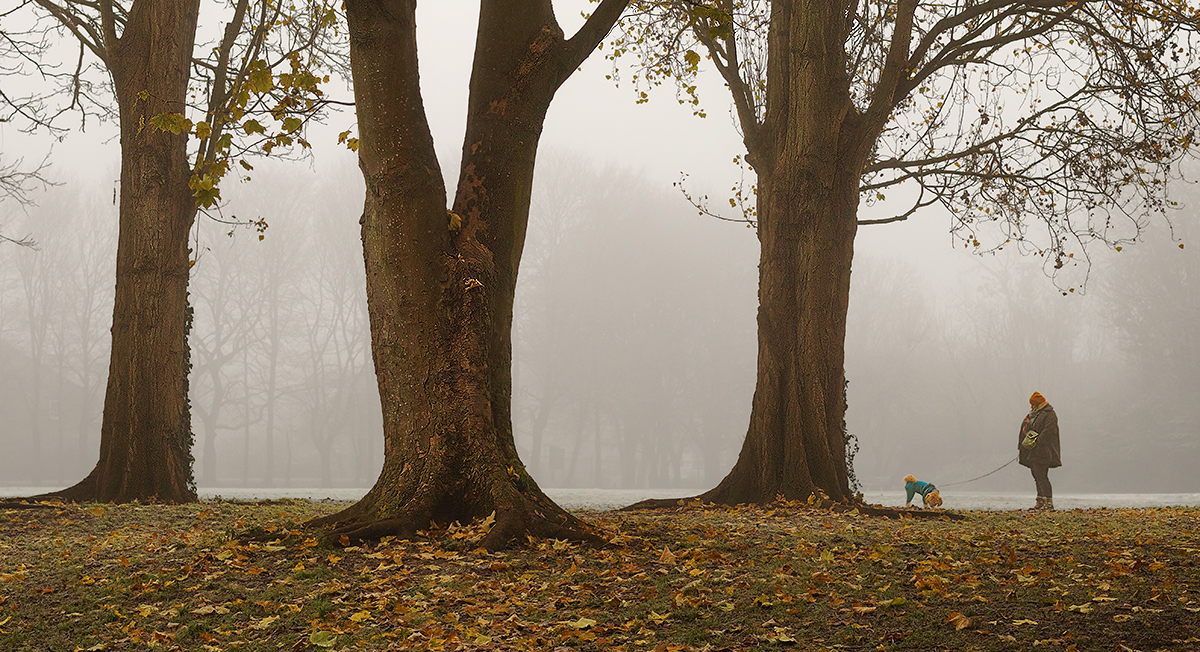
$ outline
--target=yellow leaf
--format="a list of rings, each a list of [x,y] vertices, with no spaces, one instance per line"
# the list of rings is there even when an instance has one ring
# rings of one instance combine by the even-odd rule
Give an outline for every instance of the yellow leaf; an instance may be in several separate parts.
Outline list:
[[[482,635],[475,638],[474,643],[475,645],[480,646],[488,645],[492,640],[490,636]]]
[[[1037,621],[1026,619],[1018,619],[1013,621],[1013,625],[1023,625],[1027,624],[1036,625]]]
[[[1068,606],[1068,610],[1073,612],[1084,613],[1089,613],[1093,611],[1093,609],[1090,605],[1085,603],[1085,604],[1076,605],[1072,605]]]
[[[105,510],[101,507],[94,507],[89,510],[94,516],[99,516],[103,514]]]
[[[251,90],[257,93],[265,93],[270,90],[274,85],[271,73],[262,62],[256,61],[254,63],[259,65],[252,65],[250,74],[248,75],[247,84]]]
[[[597,621],[585,617],[581,617],[576,621],[566,623],[572,627],[578,629],[585,629],[597,624]]]
[[[273,623],[280,618],[277,616],[268,616],[257,622],[252,626],[255,629],[263,630],[269,628]]]
[[[370,612],[363,610],[354,614],[349,617],[352,621],[360,623],[372,617],[371,616]]]
[[[952,612],[946,620],[946,622],[953,625],[956,630],[961,630],[971,625],[971,621],[970,618],[958,612]]]
[[[1113,620],[1116,622],[1126,622],[1132,619],[1132,616],[1127,615],[1123,614],[1113,615]]]
[[[309,638],[310,642],[318,647],[331,648],[336,641],[336,637],[331,631],[319,630],[312,633]]]

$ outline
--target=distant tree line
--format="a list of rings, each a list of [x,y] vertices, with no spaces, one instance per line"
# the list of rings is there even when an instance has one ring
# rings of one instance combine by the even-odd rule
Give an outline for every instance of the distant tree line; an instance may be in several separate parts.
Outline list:
[[[1200,345],[1190,328],[1200,310],[1200,260],[1155,230],[1148,244],[1102,259],[1088,295],[1062,297],[1036,268],[1000,256],[960,260],[967,273],[952,279],[925,278],[901,257],[859,256],[846,345],[850,428],[863,442],[856,467],[867,489],[887,488],[907,472],[948,482],[972,477],[1010,458],[1025,399],[1034,388],[1045,392],[1064,415],[1065,484],[1080,491],[1105,491],[1126,464],[1158,464],[1140,490],[1188,491],[1191,469],[1200,457],[1195,430],[1200,411],[1194,400]],[[753,383],[754,238],[745,230],[697,216],[679,198],[624,169],[602,166],[575,155],[551,151],[535,185],[525,257],[514,313],[514,435],[531,475],[548,487],[699,488],[718,481],[734,461]],[[205,226],[191,285],[194,318],[192,391],[198,479],[200,487],[367,487],[382,464],[381,426],[367,337],[362,275],[353,224],[354,171],[345,165],[316,175],[269,166],[255,184],[231,187],[231,210],[271,224],[261,242],[252,230]],[[113,205],[104,183],[75,180],[41,199],[20,228],[38,233],[41,247],[0,249],[0,353],[7,368],[0,436],[0,478],[8,484],[65,484],[93,463],[108,352]],[[1011,476],[997,475],[969,489],[1011,491]]]

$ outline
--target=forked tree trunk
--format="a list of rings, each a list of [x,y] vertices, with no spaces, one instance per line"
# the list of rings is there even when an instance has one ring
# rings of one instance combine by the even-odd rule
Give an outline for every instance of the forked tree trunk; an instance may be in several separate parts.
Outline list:
[[[758,213],[761,250],[759,298],[757,383],[747,436],[735,467],[717,487],[701,496],[703,500],[729,504],[770,502],[778,496],[795,500],[820,492],[839,502],[850,498],[842,428],[844,412],[844,346],[862,155],[861,137],[848,90],[844,52],[845,3],[835,0],[781,1],[772,3],[769,49],[767,116],[757,139],[746,141],[759,178]]]
[[[433,523],[466,522],[495,512],[495,524],[481,545],[498,549],[524,534],[595,541],[587,526],[552,502],[526,472],[517,455],[511,424],[511,323],[516,276],[526,229],[535,155],[544,117],[556,89],[608,31],[626,2],[605,0],[577,37],[565,42],[548,1],[484,0],[481,9],[461,174],[453,215],[446,210],[446,195],[419,91],[414,0],[350,0],[347,4],[360,138],[359,157],[367,191],[362,229],[374,363],[383,407],[384,465],[376,484],[361,501],[339,513],[311,522],[332,528],[325,537],[332,542],[410,534]]]
[[[186,134],[174,134],[149,127],[153,115],[184,112],[200,0],[138,0],[132,7],[120,38],[107,38],[107,61],[119,107],[122,156],[120,209],[111,359],[102,423],[100,457],[95,469],[78,484],[47,496],[76,501],[125,502],[132,501],[187,502],[196,500],[192,471],[190,416],[187,399],[188,350],[187,333],[191,318],[186,302],[189,271],[188,234],[197,210],[188,185],[190,175]]]

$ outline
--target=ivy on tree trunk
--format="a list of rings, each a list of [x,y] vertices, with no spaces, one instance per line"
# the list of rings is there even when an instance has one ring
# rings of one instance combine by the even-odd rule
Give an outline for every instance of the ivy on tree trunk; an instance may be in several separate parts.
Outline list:
[[[101,430],[100,459],[92,472],[75,486],[44,496],[76,501],[127,502],[136,500],[178,503],[196,501],[192,467],[192,441],[187,385],[190,366],[187,339],[192,314],[187,305],[189,261],[188,235],[197,210],[189,183],[192,172],[187,153],[187,135],[149,127],[153,116],[178,112],[185,106],[200,0],[137,0],[129,10],[122,34],[117,37],[110,4],[104,3],[105,55],[119,109],[121,156],[119,228],[111,355]]]

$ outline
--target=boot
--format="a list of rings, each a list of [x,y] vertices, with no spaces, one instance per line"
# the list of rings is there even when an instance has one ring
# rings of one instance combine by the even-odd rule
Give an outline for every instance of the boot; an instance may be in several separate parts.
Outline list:
[[[1054,511],[1052,497],[1045,497],[1042,501],[1042,505],[1041,507],[1042,511]]]
[[[1027,511],[1043,511],[1046,498],[1039,495],[1036,499],[1036,503],[1034,507],[1028,509]]]

